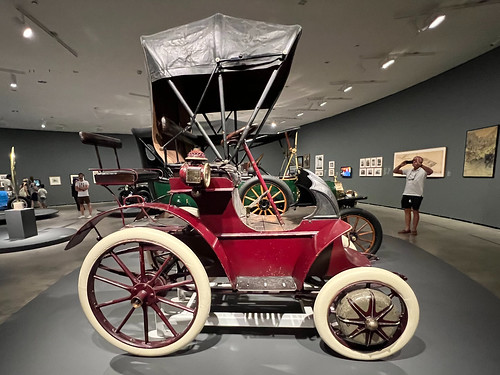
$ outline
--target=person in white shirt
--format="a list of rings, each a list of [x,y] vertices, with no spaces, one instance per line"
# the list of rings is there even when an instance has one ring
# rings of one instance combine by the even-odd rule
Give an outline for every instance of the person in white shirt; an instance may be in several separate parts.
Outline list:
[[[433,170],[429,167],[423,165],[423,158],[420,156],[416,156],[410,161],[404,161],[394,168],[393,172],[396,173],[406,175],[406,183],[401,202],[401,206],[404,210],[405,214],[405,228],[398,233],[417,235],[417,228],[419,221],[419,209],[423,198],[424,182],[428,175],[432,174]],[[413,168],[402,170],[401,168],[408,164],[412,164]],[[412,223],[411,216],[412,211],[413,213],[413,221]]]
[[[84,179],[84,174],[79,172],[78,176],[78,180],[75,184],[75,190],[77,190],[81,216],[78,218],[85,218],[85,211],[84,204],[86,204],[89,212],[88,218],[92,218],[92,207],[90,202],[89,189],[89,182]]]

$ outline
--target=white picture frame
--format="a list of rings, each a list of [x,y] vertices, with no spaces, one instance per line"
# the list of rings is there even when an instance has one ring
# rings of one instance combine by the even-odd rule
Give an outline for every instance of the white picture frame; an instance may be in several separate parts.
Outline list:
[[[396,152],[394,153],[393,168],[399,165],[406,160],[412,160],[416,156],[421,156],[424,160],[423,164],[433,169],[433,174],[426,176],[429,178],[436,178],[445,177],[445,171],[446,155],[447,147],[438,147],[436,148],[422,149]],[[406,177],[403,174],[393,173],[393,177]],[[409,164],[403,167],[402,169],[409,168],[413,167]]]
[[[366,176],[366,168],[360,168],[359,171],[359,176],[364,177]]]
[[[315,169],[315,174],[320,177],[323,177],[323,169],[317,169],[316,171]]]
[[[377,162],[376,166],[378,167],[382,167],[383,165],[383,157],[377,157]]]
[[[367,168],[366,171],[366,175],[370,177],[372,177],[374,174],[374,168]]]
[[[380,167],[376,167],[378,168],[374,168],[374,176],[377,177],[381,177],[382,175],[382,168]]]
[[[320,155],[316,155],[315,158],[315,170],[323,170],[324,168],[324,155],[322,154]]]
[[[61,185],[61,180],[60,176],[50,176],[49,179],[49,183],[51,186],[60,185]]]
[[[329,168],[328,171],[328,176],[331,177],[335,176],[335,169],[333,168]]]
[[[329,161],[329,169],[335,169],[335,161]]]

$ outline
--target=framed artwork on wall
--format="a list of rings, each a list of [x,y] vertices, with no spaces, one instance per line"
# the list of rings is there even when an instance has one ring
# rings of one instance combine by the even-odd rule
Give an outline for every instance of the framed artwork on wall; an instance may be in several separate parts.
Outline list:
[[[307,154],[303,155],[303,168],[308,169],[310,168],[310,154]]]
[[[423,164],[433,169],[433,173],[427,177],[430,178],[436,178],[445,176],[446,148],[447,147],[437,147],[439,148],[434,148],[415,150],[396,152],[394,154],[393,168],[400,164],[405,160],[412,160],[416,156],[421,156],[424,160]],[[393,173],[393,176],[398,177],[405,177],[404,175],[400,174]],[[402,169],[408,168],[412,168],[412,165],[405,165]]]
[[[465,155],[464,160],[463,177],[494,177],[495,164],[497,151],[499,125],[466,131]]]
[[[360,160],[360,164],[359,165],[360,169],[363,168],[365,168],[365,158],[361,158]]]
[[[323,170],[324,168],[324,155],[320,154],[322,155],[316,155],[315,158],[315,170],[319,170],[319,169]]]
[[[376,167],[378,168],[374,168],[374,176],[380,177],[381,175],[382,177],[382,168],[380,167]]]
[[[61,180],[60,176],[53,176],[49,177],[49,184],[52,186],[57,185],[61,185]]]
[[[303,156],[297,156],[297,162],[299,167],[303,167]]]
[[[377,162],[376,166],[378,167],[382,167],[383,163],[383,157],[378,157],[376,158]]]
[[[359,176],[366,176],[366,168],[360,168],[359,171]]]

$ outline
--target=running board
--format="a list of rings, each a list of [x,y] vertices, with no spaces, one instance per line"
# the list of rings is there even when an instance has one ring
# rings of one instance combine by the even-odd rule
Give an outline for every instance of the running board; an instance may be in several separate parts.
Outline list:
[[[206,327],[243,327],[266,328],[314,328],[313,309],[307,305],[304,309],[305,313],[284,313],[262,312],[249,312],[245,313],[223,312],[211,312],[205,324]]]

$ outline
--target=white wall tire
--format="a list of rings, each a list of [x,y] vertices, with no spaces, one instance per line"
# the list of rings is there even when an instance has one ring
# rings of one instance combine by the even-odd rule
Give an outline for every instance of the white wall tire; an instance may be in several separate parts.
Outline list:
[[[211,301],[211,292],[206,271],[197,256],[180,240],[162,231],[150,228],[128,228],[109,235],[97,243],[91,250],[83,262],[79,276],[78,287],[80,302],[87,318],[96,331],[111,344],[134,355],[143,356],[164,356],[181,349],[193,341],[203,327],[209,314]],[[143,332],[148,332],[152,322],[148,316],[145,321],[144,316],[156,315],[155,311],[146,302],[137,309],[133,310],[130,299],[126,300],[127,295],[132,296],[128,289],[124,291],[122,285],[127,284],[127,278],[124,274],[115,277],[102,267],[111,267],[104,262],[118,264],[110,253],[113,248],[121,261],[126,262],[124,266],[134,272],[131,266],[135,263],[134,252],[126,252],[120,249],[125,244],[133,244],[137,242],[144,245],[140,246],[146,254],[144,249],[156,247],[166,250],[177,263],[183,266],[186,271],[190,285],[194,284],[197,291],[193,311],[187,313],[190,320],[186,324],[185,330],[166,338],[155,339],[151,337],[142,340],[140,330],[136,328],[138,339],[115,331],[117,323],[112,323],[114,310],[133,311],[132,315],[127,322],[131,321],[135,313],[139,315],[135,322],[140,322],[142,317]],[[164,303],[169,298],[167,293],[173,293],[173,288],[156,293],[150,292],[144,300]],[[119,303],[114,303],[108,306],[103,305],[107,302],[97,301],[101,293],[107,298],[112,298],[113,302],[119,299],[124,299]],[[108,297],[111,292],[116,294],[121,292],[124,298]],[[103,277],[113,279],[113,285],[102,281]],[[143,256],[146,266],[141,269],[151,268],[146,256]],[[165,280],[163,284],[158,281],[158,287],[170,286]],[[115,272],[121,270],[120,266],[115,266]],[[137,283],[137,288],[148,283]],[[145,272],[149,275],[153,274],[154,270]],[[140,275],[142,271],[138,271],[135,275]],[[165,305],[170,309],[175,309],[169,305]],[[107,271],[106,276],[100,274]],[[142,254],[138,249],[137,254]],[[182,308],[179,312],[185,312]],[[171,319],[165,315],[167,320]],[[148,328],[144,329],[146,323]],[[110,311],[108,316],[108,307]]]
[[[406,345],[414,334],[419,320],[419,307],[417,299],[410,286],[399,276],[386,270],[369,267],[360,267],[341,272],[328,281],[319,292],[314,305],[314,319],[316,328],[323,341],[336,352],[348,358],[359,360],[378,360],[394,354]],[[344,339],[339,329],[333,326],[337,324],[335,316],[332,312],[332,305],[338,304],[349,286],[361,289],[370,282],[370,288],[377,289],[377,285],[383,285],[382,290],[390,288],[397,296],[397,304],[401,303],[404,316],[402,317],[400,327],[394,338],[383,345],[378,345],[371,348],[363,348]]]

